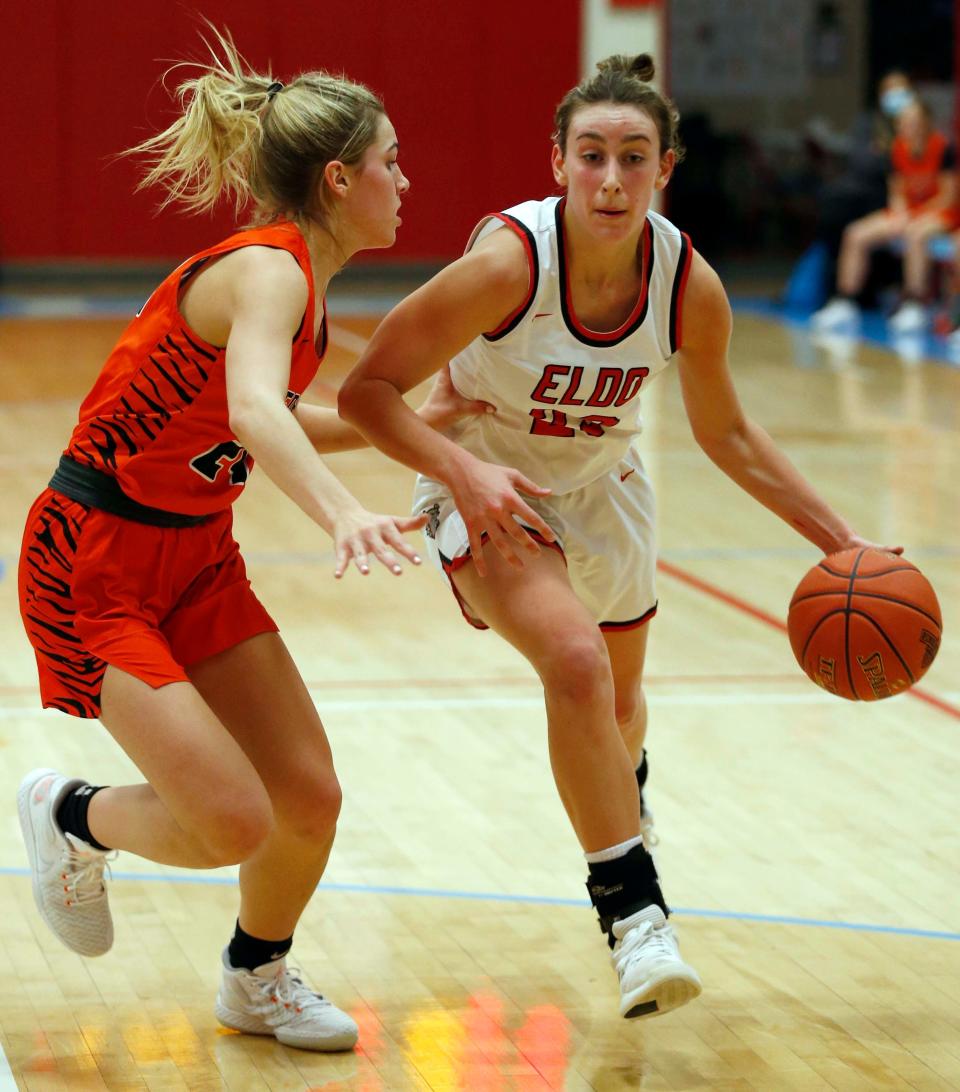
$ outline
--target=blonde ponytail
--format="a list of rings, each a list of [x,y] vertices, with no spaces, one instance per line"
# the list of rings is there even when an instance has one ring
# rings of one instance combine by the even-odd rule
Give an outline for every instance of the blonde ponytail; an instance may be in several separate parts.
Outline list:
[[[160,185],[166,192],[160,208],[177,201],[191,211],[208,211],[224,198],[232,199],[237,211],[253,200],[259,222],[282,215],[323,217],[320,183],[326,164],[335,159],[356,164],[374,139],[378,122],[384,110],[381,100],[365,86],[324,72],[305,72],[284,86],[269,72],[255,73],[238,51],[228,30],[222,33],[208,23],[217,45],[203,39],[211,58],[198,75],[181,83],[176,91],[182,114],[165,130],[122,154],[146,154],[149,166],[138,188]],[[167,71],[171,73],[190,64],[184,62]]]

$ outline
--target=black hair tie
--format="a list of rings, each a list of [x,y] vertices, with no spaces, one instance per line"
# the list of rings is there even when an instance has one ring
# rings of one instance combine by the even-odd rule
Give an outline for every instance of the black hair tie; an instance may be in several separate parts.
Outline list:
[[[267,98],[270,102],[278,92],[284,88],[284,82],[276,81],[271,83],[267,89]]]

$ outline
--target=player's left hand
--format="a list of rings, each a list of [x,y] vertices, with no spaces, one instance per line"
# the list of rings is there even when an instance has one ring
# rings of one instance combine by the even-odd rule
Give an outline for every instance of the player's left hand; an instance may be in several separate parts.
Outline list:
[[[417,566],[422,562],[415,549],[402,538],[404,533],[422,529],[428,520],[427,515],[404,517],[375,514],[358,507],[339,514],[334,524],[333,533],[336,561],[335,578],[340,579],[352,560],[359,572],[366,576],[369,572],[369,560],[371,556],[396,575],[403,573],[398,554],[401,555]]]
[[[463,418],[496,412],[495,406],[485,401],[467,399],[455,387],[451,377],[449,365],[445,365],[436,375],[433,385],[427,398],[417,412],[424,422],[441,432]]]
[[[848,540],[843,545],[839,546],[836,552],[849,549],[860,548],[870,548],[898,555],[904,554],[904,546],[889,546],[876,543],[867,540],[858,535],[851,535]]]

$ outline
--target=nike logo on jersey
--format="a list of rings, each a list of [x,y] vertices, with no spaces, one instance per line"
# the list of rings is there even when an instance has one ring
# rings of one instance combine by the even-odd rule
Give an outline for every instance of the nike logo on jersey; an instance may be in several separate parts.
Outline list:
[[[624,473],[620,474],[620,481],[623,482],[632,474],[635,472],[633,468]]]
[[[534,320],[542,317],[550,317],[554,314],[546,311],[542,313],[535,313]]]

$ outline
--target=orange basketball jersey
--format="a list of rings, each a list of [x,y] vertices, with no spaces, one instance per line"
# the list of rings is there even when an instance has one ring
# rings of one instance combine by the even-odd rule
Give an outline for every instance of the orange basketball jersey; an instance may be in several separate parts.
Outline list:
[[[891,150],[892,169],[902,178],[904,195],[908,209],[914,210],[938,195],[940,184],[940,173],[953,168],[953,157],[947,140],[940,132],[933,132],[929,136],[920,154],[914,154],[907,142],[901,137],[895,138]]]
[[[225,376],[225,349],[208,344],[187,325],[178,307],[179,295],[185,281],[211,259],[245,246],[258,245],[287,250],[295,257],[308,282],[308,300],[303,319],[293,342],[286,404],[292,410],[315,375],[327,347],[326,309],[317,345],[313,340],[315,297],[308,247],[296,225],[283,221],[263,228],[240,232],[186,260],[161,283],[122,334],[80,409],[79,421],[64,453],[76,462],[114,476],[125,494],[141,504],[187,515],[205,515],[227,508],[240,494],[254,462],[230,431]]]

